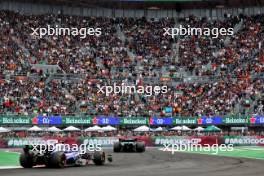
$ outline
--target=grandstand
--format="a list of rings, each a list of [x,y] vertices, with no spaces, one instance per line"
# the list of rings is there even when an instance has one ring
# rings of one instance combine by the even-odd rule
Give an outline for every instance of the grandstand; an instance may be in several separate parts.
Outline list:
[[[65,5],[60,5],[56,2],[42,1],[42,5],[29,1],[0,1],[0,114],[34,115],[38,114],[55,115],[75,115],[84,114],[88,115],[123,116],[189,116],[193,117],[208,116],[242,116],[263,115],[264,96],[264,9],[262,1],[247,1],[245,4],[230,0],[223,4],[219,1],[213,3],[209,1],[201,2],[208,5],[206,9],[197,2],[191,5],[182,1],[173,3],[175,7],[170,8],[158,3],[137,5],[132,2],[120,3],[116,9],[109,4],[81,1],[65,1]],[[83,38],[76,36],[46,36],[42,38],[30,35],[32,28],[47,25],[65,27],[90,27],[102,29],[102,35]],[[198,27],[234,28],[234,35],[215,38],[208,36],[180,36],[173,39],[163,35],[165,27],[176,27],[180,25]],[[168,86],[168,93],[149,96],[138,94],[113,94],[107,97],[103,94],[98,94],[97,86],[113,85],[115,83],[119,85],[123,84]],[[163,110],[167,107],[172,107],[172,112],[168,114]]]
[[[263,175],[264,145],[264,0],[0,0],[0,175],[18,176],[39,175],[73,175],[77,176],[88,175],[150,175],[154,176],[169,175],[185,176],[194,175],[198,176],[231,175],[248,176]],[[89,165],[100,160],[106,166],[94,167]],[[51,167],[55,166],[66,167],[65,169],[45,169],[44,166]],[[126,153],[126,148],[136,152]]]

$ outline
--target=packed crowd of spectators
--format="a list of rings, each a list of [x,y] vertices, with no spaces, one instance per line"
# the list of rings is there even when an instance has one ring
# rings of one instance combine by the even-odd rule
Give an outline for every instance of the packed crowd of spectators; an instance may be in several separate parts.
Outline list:
[[[95,115],[142,116],[156,115],[161,116],[169,115],[163,110],[167,107],[173,107],[172,115],[189,116],[243,114],[263,114],[264,74],[264,20],[264,15],[234,17],[228,16],[222,21],[215,21],[204,18],[197,18],[193,16],[179,20],[167,18],[157,19],[135,18],[125,18],[83,17],[59,15],[23,15],[18,13],[6,11],[0,11],[0,113],[35,114],[59,114],[63,115],[83,113]],[[197,27],[238,28],[233,36],[220,36],[216,39],[209,36],[182,36],[175,39],[163,35],[165,27],[174,27],[179,24]],[[88,36],[84,39],[77,36],[46,36],[42,38],[31,35],[31,28],[46,27],[47,25],[65,27],[90,27],[102,29],[102,36]],[[122,94],[122,93],[106,95],[98,92],[98,87],[116,84],[121,85],[125,84],[139,86],[157,86],[168,85],[168,92],[146,97],[144,94]],[[46,66],[54,66],[55,72],[50,73]],[[180,76],[180,80],[174,79],[177,72]],[[176,45],[180,46],[178,52]],[[165,76],[168,80],[164,81]]]

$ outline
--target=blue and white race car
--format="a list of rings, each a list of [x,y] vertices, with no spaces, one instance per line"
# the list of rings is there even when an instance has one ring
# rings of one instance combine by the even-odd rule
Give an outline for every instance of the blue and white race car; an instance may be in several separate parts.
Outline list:
[[[112,157],[111,155],[107,155],[107,157],[104,151],[98,151],[81,153],[74,151],[60,151],[56,150],[50,151],[46,148],[43,150],[44,149],[34,147],[30,145],[26,145],[23,149],[23,151],[20,156],[20,165],[25,168],[31,168],[38,165],[45,165],[46,167],[57,168],[63,168],[66,166],[81,166],[86,165],[92,162],[96,165],[101,165],[105,164],[106,160],[106,157],[109,162],[112,162]]]

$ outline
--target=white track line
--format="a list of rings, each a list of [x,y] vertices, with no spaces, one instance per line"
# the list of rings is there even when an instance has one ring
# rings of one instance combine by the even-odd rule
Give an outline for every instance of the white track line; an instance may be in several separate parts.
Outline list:
[[[3,169],[14,169],[23,168],[20,166],[0,166],[0,170]]]
[[[12,153],[21,154],[21,152],[18,152],[6,150],[5,152]]]
[[[260,148],[254,147],[251,148],[247,147],[242,147],[240,148],[233,148],[236,150],[251,150],[260,151],[264,151],[264,148]]]

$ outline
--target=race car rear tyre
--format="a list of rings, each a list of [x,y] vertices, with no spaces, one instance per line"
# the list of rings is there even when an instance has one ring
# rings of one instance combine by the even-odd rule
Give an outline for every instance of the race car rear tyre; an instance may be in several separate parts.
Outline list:
[[[61,168],[65,168],[64,167],[66,163],[66,157],[64,153],[65,152],[56,152],[52,154],[50,159],[49,162],[48,164],[47,162],[47,167]]]
[[[93,161],[95,165],[103,165],[105,162],[105,153],[103,152],[95,151],[94,154]]]
[[[113,147],[113,151],[116,152],[120,152],[121,151],[121,147],[120,142],[115,142]]]
[[[33,166],[33,159],[31,155],[27,153],[23,152],[22,154],[21,152],[20,159],[20,165],[24,168],[32,168]]]
[[[144,152],[145,150],[145,143],[143,142],[137,142],[136,145],[136,151],[139,152]]]

